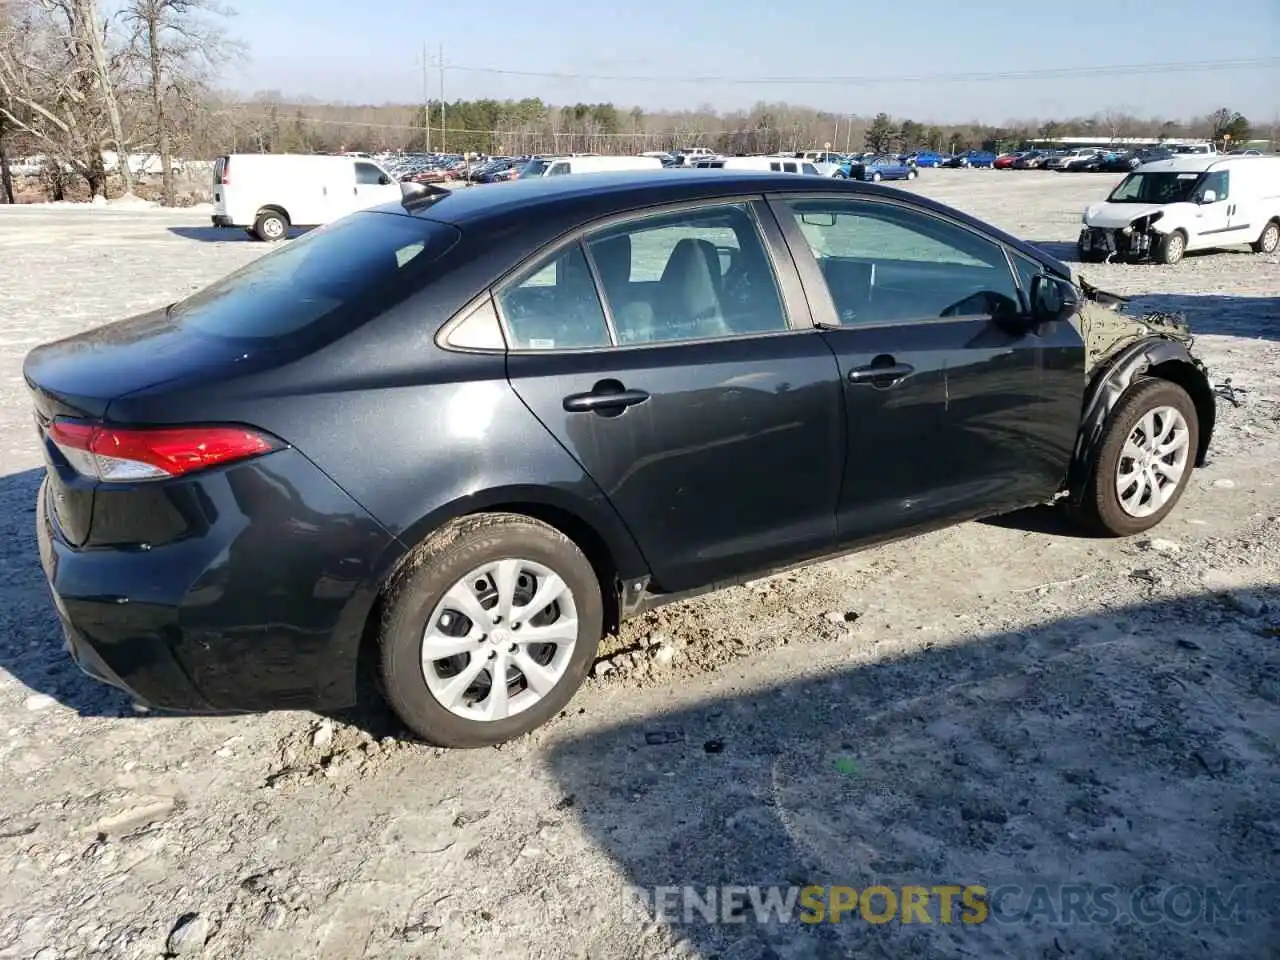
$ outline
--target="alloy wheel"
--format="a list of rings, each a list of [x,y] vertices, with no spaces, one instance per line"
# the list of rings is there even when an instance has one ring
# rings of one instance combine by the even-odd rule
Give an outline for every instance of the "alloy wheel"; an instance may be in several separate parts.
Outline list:
[[[1261,243],[1261,252],[1268,254],[1275,252],[1280,245],[1280,226],[1273,222],[1267,226],[1264,232]]]
[[[1116,495],[1122,509],[1132,518],[1148,517],[1160,510],[1176,492],[1189,462],[1189,427],[1182,413],[1172,406],[1160,406],[1146,412],[1135,425],[1122,448],[1116,470]]]
[[[578,615],[573,593],[563,579],[548,567],[531,560],[508,558],[481,565],[454,583],[435,607],[427,623],[422,642],[422,670],[427,687],[438,702],[455,715],[469,720],[496,721],[513,716],[537,704],[558,685],[569,665],[579,633]]]

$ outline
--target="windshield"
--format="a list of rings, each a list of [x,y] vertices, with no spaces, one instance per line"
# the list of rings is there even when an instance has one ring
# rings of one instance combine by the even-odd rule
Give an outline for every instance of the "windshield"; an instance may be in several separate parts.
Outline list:
[[[422,287],[428,278],[427,267],[452,247],[461,234],[453,227],[434,221],[393,214],[363,211],[311,232],[262,257],[171,308],[169,318],[177,324],[211,336],[255,341],[292,339],[302,333],[323,338],[327,332],[343,333],[379,314]]]
[[[1192,172],[1135,172],[1126,177],[1108,197],[1108,201],[1114,203],[1138,203],[1165,204],[1189,201],[1202,174]]]

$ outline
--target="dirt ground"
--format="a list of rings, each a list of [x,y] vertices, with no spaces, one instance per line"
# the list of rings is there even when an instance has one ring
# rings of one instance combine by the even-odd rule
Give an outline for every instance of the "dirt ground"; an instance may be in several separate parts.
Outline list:
[[[1280,257],[1238,252],[1192,255],[1176,267],[1086,266],[1083,275],[1102,288],[1142,297],[1136,306],[1187,311],[1222,399],[1211,464],[1196,473],[1179,508],[1153,536],[1118,542],[1080,538],[1048,509],[950,529],[669,607],[631,624],[605,647],[593,678],[557,722],[503,748],[449,753],[412,743],[376,702],[336,718],[293,713],[215,719],[138,716],[124,697],[81,676],[65,657],[38,566],[32,530],[40,462],[19,364],[35,344],[174,300],[264,252],[264,246],[207,226],[207,211],[26,206],[0,210],[0,741],[0,959],[208,957],[225,958],[772,958],[1257,958],[1276,955],[1280,922]],[[677,910],[656,921],[627,890],[671,886],[871,886],[985,886],[993,907],[985,923],[944,923],[934,899],[928,922],[872,924],[856,911],[838,923],[712,922]],[[1083,205],[1102,196],[1114,178],[1032,172],[928,171],[910,188],[970,211],[1069,259]],[[1066,910],[1078,890],[1115,910]]]

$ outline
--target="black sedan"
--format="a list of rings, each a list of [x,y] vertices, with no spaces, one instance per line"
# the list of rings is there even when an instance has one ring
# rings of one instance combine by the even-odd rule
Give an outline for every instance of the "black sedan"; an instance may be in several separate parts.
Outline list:
[[[32,350],[24,364],[48,471],[36,504],[39,551],[71,654],[86,671],[156,708],[196,712],[338,707],[352,702],[361,647],[375,655],[387,699],[411,729],[436,744],[474,746],[504,741],[555,717],[589,672],[601,635],[631,616],[697,590],[970,519],[1061,499],[1088,528],[1113,537],[1150,529],[1170,512],[1206,451],[1214,425],[1214,394],[1178,317],[1128,318],[1121,300],[1073,283],[1067,266],[1001,231],[924,198],[862,183],[719,170],[519,180],[497,191],[407,187],[404,203],[354,214],[294,241],[178,304]]]

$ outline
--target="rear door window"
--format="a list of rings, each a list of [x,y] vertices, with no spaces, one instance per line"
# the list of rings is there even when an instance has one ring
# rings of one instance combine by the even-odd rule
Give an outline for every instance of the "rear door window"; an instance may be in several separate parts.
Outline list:
[[[271,341],[344,332],[374,317],[424,286],[431,278],[430,265],[454,245],[461,235],[456,228],[434,221],[392,214],[361,212],[314,231],[253,262],[170,309],[169,318],[174,323],[206,335],[252,341]]]
[[[611,345],[611,339],[604,311],[584,252],[580,244],[576,243],[557,252],[549,259],[540,261],[497,294],[512,349],[527,350],[554,350],[590,348]]]

